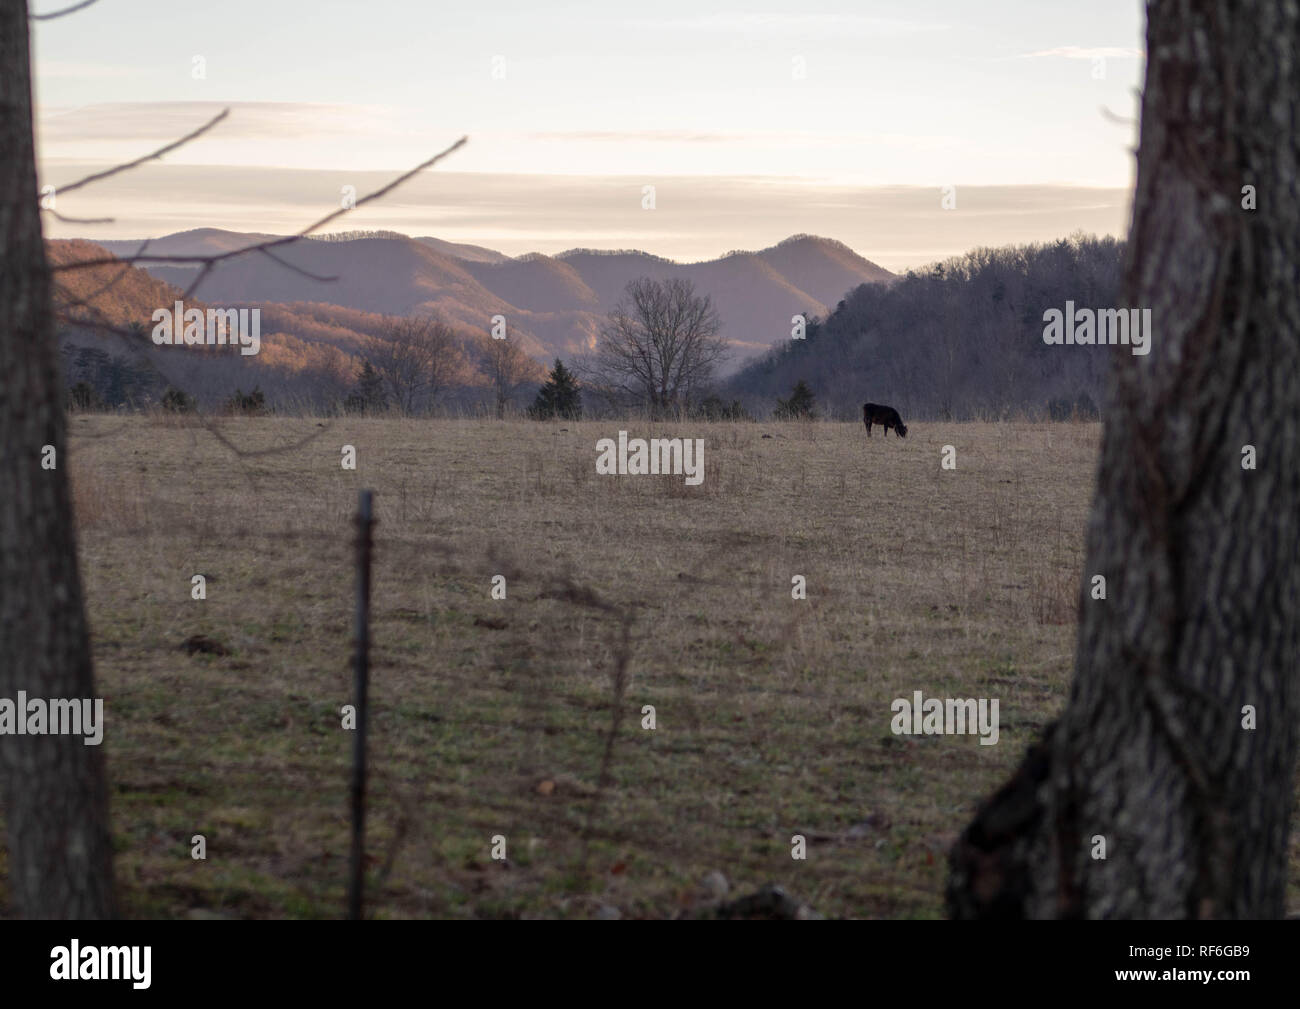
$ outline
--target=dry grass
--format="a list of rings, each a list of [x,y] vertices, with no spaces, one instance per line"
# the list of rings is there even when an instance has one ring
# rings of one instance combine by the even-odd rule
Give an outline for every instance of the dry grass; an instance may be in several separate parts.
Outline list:
[[[171,916],[199,908],[255,917],[337,916],[344,904],[350,734],[340,728],[339,708],[350,700],[351,516],[359,487],[376,489],[371,761],[372,910],[379,916],[587,916],[614,906],[625,916],[665,916],[696,905],[700,878],[718,869],[740,890],[776,880],[829,915],[926,917],[941,914],[946,850],[979,799],[1000,781],[1063,702],[1071,665],[1085,513],[1091,496],[1099,427],[1073,424],[914,425],[907,440],[867,438],[859,425],[625,423],[633,436],[676,435],[705,438],[705,484],[687,488],[680,477],[598,477],[594,444],[621,425],[593,423],[225,419],[221,430],[246,450],[270,447],[316,431],[319,439],[295,451],[237,461],[200,428],[155,420],[77,417],[71,462],[100,687],[106,702],[118,867],[129,914]],[[1000,699],[1001,742],[981,747],[974,737],[904,737],[890,733],[890,700],[913,694]],[[634,616],[621,723],[605,787],[598,793],[625,610]],[[178,646],[194,633],[218,639],[231,654],[189,656]],[[507,836],[509,865],[488,858],[491,835]],[[572,586],[591,588],[614,609],[582,605]],[[207,862],[188,858],[192,834],[207,835]],[[190,600],[192,574],[208,575],[206,601]],[[357,446],[357,472],[339,467],[341,445]],[[957,471],[940,471],[942,445],[957,446]],[[808,837],[807,861],[790,859],[790,837]],[[792,575],[807,576],[808,600],[791,600]],[[490,599],[492,575],[507,576],[507,600]],[[657,729],[640,727],[645,704],[656,707]]]

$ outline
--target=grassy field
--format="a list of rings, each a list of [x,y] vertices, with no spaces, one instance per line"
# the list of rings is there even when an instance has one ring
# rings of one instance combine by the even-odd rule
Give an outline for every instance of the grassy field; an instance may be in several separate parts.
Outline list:
[[[357,489],[376,490],[369,856],[371,909],[377,917],[660,917],[701,912],[727,881],[731,897],[775,881],[828,917],[938,917],[948,848],[979,800],[1002,780],[1064,700],[1071,669],[1084,522],[1093,483],[1100,427],[1081,424],[914,424],[905,442],[845,424],[692,424],[244,419],[219,420],[221,433],[248,453],[313,439],[275,453],[236,458],[203,428],[163,418],[74,417],[71,465],[100,693],[105,697],[118,880],[129,916],[338,917],[345,903],[351,739],[339,711],[351,699],[352,529]],[[706,479],[694,488],[677,476],[597,476],[595,443],[624,427],[633,436],[703,437]],[[890,731],[891,700],[927,696],[999,698],[1000,742],[982,747],[975,736],[897,736]],[[192,635],[207,636],[226,654],[186,651]],[[191,835],[206,836],[207,860],[190,859]],[[807,859],[791,859],[791,835],[807,837]],[[193,574],[207,576],[207,599],[191,599]],[[357,470],[340,467],[342,445],[356,446]],[[492,836],[505,836],[507,862],[491,859]],[[792,575],[807,577],[807,599],[792,600]],[[940,469],[943,445],[956,447],[956,470]],[[506,576],[506,600],[491,599],[493,575]],[[642,728],[642,706],[654,705],[656,728]]]

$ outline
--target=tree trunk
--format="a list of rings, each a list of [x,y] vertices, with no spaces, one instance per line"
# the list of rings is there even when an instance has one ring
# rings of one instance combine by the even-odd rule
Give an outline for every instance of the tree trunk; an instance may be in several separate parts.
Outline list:
[[[0,253],[0,562],[0,697],[17,703],[19,689],[41,700],[95,698],[92,663],[82,599],[67,473],[66,430],[51,303],[51,285],[43,246],[34,158],[27,16],[24,0],[0,0]],[[105,918],[112,913],[111,861],[104,765],[100,747],[86,745],[82,736],[0,734],[0,765],[4,773],[4,810],[8,831],[8,877],[12,915],[33,918]],[[42,468],[43,446],[55,449],[55,469]]]
[[[1058,349],[1118,355],[1089,530],[1073,688],[1065,712],[1008,785],[984,806],[953,849],[948,898],[953,917],[1274,918],[1283,915],[1300,696],[1296,683],[1300,549],[1300,211],[1296,175],[1300,152],[1300,13],[1282,0],[1174,0],[1150,4],[1138,180],[1125,274],[1125,307],[1152,308],[1151,353],[1133,357],[1125,347]],[[1105,575],[1106,600],[1092,599],[1091,578]],[[1254,186],[1259,210],[1243,209],[1243,186]],[[1256,470],[1242,466],[1247,444],[1257,451]]]

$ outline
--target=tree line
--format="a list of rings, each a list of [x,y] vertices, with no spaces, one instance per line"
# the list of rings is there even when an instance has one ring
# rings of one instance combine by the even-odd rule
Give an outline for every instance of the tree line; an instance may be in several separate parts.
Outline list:
[[[1124,244],[1112,238],[1077,235],[1053,243],[981,249],[905,274],[892,284],[860,284],[823,317],[809,313],[802,339],[785,340],[726,380],[718,376],[729,350],[713,300],[682,279],[632,281],[608,315],[593,349],[571,361],[558,378],[591,416],[641,413],[654,418],[748,419],[855,418],[864,399],[890,403],[909,416],[951,421],[1017,415],[1049,419],[1096,418],[1104,405],[1106,369],[1121,347],[1047,346],[1042,339],[1044,311],[1071,302],[1082,308],[1121,308],[1118,289]],[[273,372],[260,382],[271,392],[283,394],[296,378],[308,385],[295,395],[317,412],[416,415],[469,406],[496,415],[550,416],[547,397],[535,401],[544,383],[556,381],[513,339],[461,331],[434,314],[408,317],[387,315],[354,355],[316,380]],[[143,369],[99,351],[79,350],[66,371],[70,386],[87,383],[73,398],[78,405],[149,406],[158,398]],[[234,367],[209,360],[204,371]]]

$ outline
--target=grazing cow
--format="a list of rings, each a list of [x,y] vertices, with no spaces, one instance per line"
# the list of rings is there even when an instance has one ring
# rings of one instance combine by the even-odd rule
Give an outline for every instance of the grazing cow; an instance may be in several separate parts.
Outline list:
[[[886,438],[890,427],[894,428],[899,437],[906,437],[907,430],[897,410],[888,406],[866,403],[863,408],[864,423],[869,437],[871,436],[871,429],[873,424],[880,424],[884,429]]]

